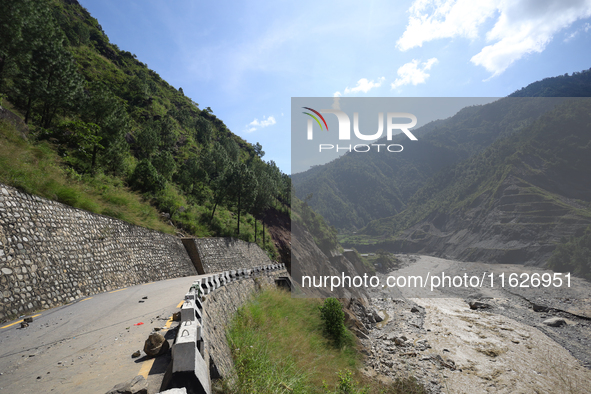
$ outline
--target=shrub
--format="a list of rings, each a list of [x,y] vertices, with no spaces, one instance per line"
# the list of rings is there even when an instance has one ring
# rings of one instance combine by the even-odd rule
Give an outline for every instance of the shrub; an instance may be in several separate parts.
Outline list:
[[[368,387],[359,387],[357,382],[353,379],[351,371],[347,370],[337,372],[339,379],[337,384],[335,390],[331,390],[326,382],[323,384],[324,394],[369,394],[370,388]]]
[[[142,192],[150,192],[154,193],[163,189],[165,185],[165,181],[154,167],[150,161],[144,159],[139,162],[131,176],[130,184],[133,188]]]
[[[329,337],[334,340],[335,344],[339,347],[341,345],[345,336],[344,315],[340,302],[334,298],[327,298],[324,303],[320,308],[321,317],[324,323],[324,328]]]

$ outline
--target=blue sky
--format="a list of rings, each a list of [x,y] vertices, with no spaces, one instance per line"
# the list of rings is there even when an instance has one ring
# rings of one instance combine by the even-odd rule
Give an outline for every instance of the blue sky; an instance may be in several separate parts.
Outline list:
[[[290,97],[492,97],[505,96],[536,80],[591,68],[591,0],[477,0],[339,1],[277,1],[224,2],[188,0],[78,0],[99,21],[111,42],[134,54],[173,86],[179,87],[202,108],[209,107],[232,131],[251,143],[260,142],[266,154],[264,160],[274,160],[284,172],[290,173]]]

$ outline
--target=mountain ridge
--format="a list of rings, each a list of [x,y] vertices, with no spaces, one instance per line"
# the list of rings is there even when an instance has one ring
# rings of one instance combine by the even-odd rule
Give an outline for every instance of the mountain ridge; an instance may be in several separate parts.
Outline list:
[[[459,164],[438,186],[431,183],[418,192],[405,211],[395,216],[372,222],[361,232],[368,235],[389,234],[393,239],[384,243],[398,251],[432,253],[462,260],[481,260],[500,263],[512,263],[519,262],[540,265],[548,261],[557,244],[563,239],[581,235],[591,223],[591,188],[583,182],[589,175],[589,137],[588,126],[591,122],[589,111],[591,102],[585,99],[562,104],[523,131],[519,136],[500,141],[467,162]],[[563,138],[563,127],[570,131],[568,138]],[[551,144],[554,150],[546,149]]]
[[[358,153],[348,153],[330,163],[310,169],[306,172],[291,175],[296,194],[301,200],[312,192],[313,196],[309,202],[310,206],[323,216],[333,225],[342,230],[355,231],[363,227],[372,220],[394,215],[404,210],[406,203],[428,180],[435,173],[462,161],[481,151],[494,142],[527,126],[543,113],[557,104],[561,99],[524,102],[516,98],[504,98],[489,104],[464,108],[450,118],[429,123],[416,131],[419,140],[405,145],[403,152],[387,156],[378,152]],[[404,136],[396,135],[389,143],[405,143]],[[523,107],[514,107],[519,101]],[[371,195],[356,194],[365,191]],[[376,143],[386,143],[385,139]]]
[[[339,238],[345,247],[354,247],[361,251],[374,251],[381,248],[394,252],[424,253],[460,259],[535,264],[545,264],[561,240],[581,236],[590,224],[591,189],[584,180],[589,178],[591,165],[586,158],[590,153],[588,129],[588,101],[580,98],[578,102],[565,97],[576,86],[571,96],[591,97],[591,69],[568,76],[560,76],[533,83],[509,96],[489,104],[462,109],[455,115],[438,123],[428,131],[421,130],[419,143],[405,145],[406,156],[376,158],[378,154],[348,154],[328,164],[293,177],[297,196],[312,195],[308,204],[340,230]],[[358,189],[341,187],[344,180],[356,185]],[[370,179],[364,183],[357,181],[365,176]],[[377,204],[382,210],[372,211]]]

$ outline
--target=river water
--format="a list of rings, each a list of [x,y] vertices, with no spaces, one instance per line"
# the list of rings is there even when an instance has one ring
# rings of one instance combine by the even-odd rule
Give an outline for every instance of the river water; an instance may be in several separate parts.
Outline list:
[[[552,286],[520,287],[527,284],[513,281],[514,287],[509,286],[508,277],[512,273],[514,278],[539,277],[553,272],[533,267],[460,262],[428,256],[398,255],[403,264],[401,268],[388,274],[395,277],[447,275],[460,277],[501,278],[505,274],[505,287],[501,287],[501,282],[484,281],[480,287],[441,287],[431,290],[429,279],[427,287],[415,288],[378,288],[369,290],[372,307],[386,320],[376,324],[365,343],[370,352],[366,374],[384,379],[412,374],[425,384],[431,392],[456,393],[591,393],[591,287],[587,281],[571,277],[570,287],[556,288]],[[564,324],[558,327],[550,327],[542,322],[552,318],[564,319]],[[469,301],[479,301],[482,308],[470,309]]]

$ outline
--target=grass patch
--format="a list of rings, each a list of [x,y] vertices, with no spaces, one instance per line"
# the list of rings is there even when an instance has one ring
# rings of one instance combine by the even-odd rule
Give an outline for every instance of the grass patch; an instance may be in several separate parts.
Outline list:
[[[239,394],[320,393],[358,394],[365,393],[424,393],[423,389],[411,378],[395,382],[393,386],[382,386],[375,382],[367,381],[358,369],[363,365],[356,340],[348,330],[340,348],[334,347],[334,342],[325,336],[319,308],[323,302],[317,299],[292,298],[289,293],[269,288],[258,294],[252,301],[241,308],[236,315],[228,332],[228,341],[232,350],[236,369],[236,376],[223,383],[225,393]]]
[[[60,157],[56,154],[51,145],[45,142],[35,145],[23,139],[13,126],[0,120],[0,182],[7,184],[27,193],[40,196],[95,213],[114,217],[136,225],[172,234],[175,232],[175,228],[161,221],[157,210],[149,205],[139,194],[131,192],[122,185],[119,179],[102,174],[93,177],[87,176],[83,177],[62,165]]]
[[[81,175],[64,163],[52,145],[47,142],[34,143],[23,139],[18,131],[9,123],[0,120],[0,182],[14,187],[26,193],[36,195],[60,202],[73,207],[116,218],[135,225],[175,235],[178,226],[184,232],[198,237],[217,236],[238,237],[245,241],[252,242],[256,241],[267,252],[271,259],[276,259],[278,255],[269,232],[265,228],[265,244],[262,243],[263,235],[262,224],[258,221],[256,239],[254,228],[254,218],[248,214],[241,215],[240,234],[236,235],[236,216],[224,207],[218,207],[214,219],[210,221],[211,207],[190,201],[170,182],[154,196],[146,197],[129,189],[121,178],[102,173]],[[160,212],[167,212],[174,225],[169,225],[169,220],[161,217]]]

